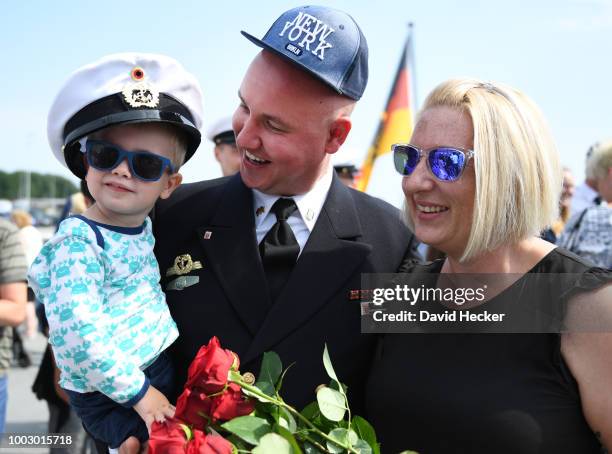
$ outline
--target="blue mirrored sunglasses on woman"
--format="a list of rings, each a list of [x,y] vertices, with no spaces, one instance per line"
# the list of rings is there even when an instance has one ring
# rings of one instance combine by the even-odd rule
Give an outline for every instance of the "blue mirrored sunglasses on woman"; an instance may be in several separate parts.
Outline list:
[[[167,167],[171,173],[176,172],[171,162],[168,158],[146,151],[127,151],[114,144],[98,140],[87,140],[85,148],[88,164],[92,167],[100,171],[110,171],[117,167],[126,158],[131,174],[135,177],[148,182],[158,181]]]
[[[422,157],[426,156],[429,169],[436,178],[441,181],[455,181],[459,179],[470,158],[474,155],[473,151],[455,147],[450,147],[444,146],[423,150],[413,145],[407,144],[393,144],[392,148],[394,159],[395,168],[401,175],[406,176],[412,174]]]

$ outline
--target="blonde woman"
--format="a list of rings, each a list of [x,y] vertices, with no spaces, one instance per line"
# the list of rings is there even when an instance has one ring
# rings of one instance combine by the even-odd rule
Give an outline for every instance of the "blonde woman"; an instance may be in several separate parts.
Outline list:
[[[444,252],[447,257],[427,265],[407,266],[405,270],[432,275],[434,283],[451,273],[497,273],[493,277],[516,275],[514,283],[489,296],[485,304],[495,304],[496,298],[506,297],[522,305],[534,292],[554,306],[578,286],[600,305],[595,308],[605,313],[612,287],[610,274],[538,237],[539,233],[557,219],[562,174],[557,153],[539,108],[527,97],[511,87],[466,78],[444,82],[428,96],[409,144],[393,146],[396,169],[402,174],[408,222],[420,240]],[[612,448],[612,360],[612,338],[609,333],[531,333],[523,334],[388,334],[383,338],[371,372],[367,402],[370,418],[377,429],[384,453],[395,453],[409,448],[426,453],[600,453],[601,444]],[[539,288],[533,285],[532,273],[570,273],[575,279],[561,288]],[[568,305],[567,326],[574,326],[574,319]],[[541,284],[548,275],[539,275]]]

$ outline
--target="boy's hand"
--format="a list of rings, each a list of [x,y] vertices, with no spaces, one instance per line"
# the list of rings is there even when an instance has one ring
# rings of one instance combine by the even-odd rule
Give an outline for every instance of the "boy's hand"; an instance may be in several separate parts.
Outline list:
[[[156,421],[161,422],[165,421],[166,417],[174,417],[175,407],[171,405],[165,396],[153,386],[150,386],[144,396],[133,408],[140,416],[144,421],[150,434],[152,421]]]
[[[146,454],[148,451],[148,442],[141,445],[139,441],[135,436],[131,436],[122,443],[119,448],[119,454]]]

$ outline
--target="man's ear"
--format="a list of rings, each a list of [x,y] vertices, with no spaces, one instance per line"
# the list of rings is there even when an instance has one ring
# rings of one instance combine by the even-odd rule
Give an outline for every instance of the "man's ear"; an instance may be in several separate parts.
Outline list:
[[[183,178],[181,174],[177,172],[178,173],[171,174],[166,181],[164,188],[161,193],[160,196],[161,199],[167,199],[181,183]]]
[[[219,146],[216,145],[215,144],[213,152],[214,151],[215,158],[220,164],[220,151]]]
[[[329,131],[325,149],[325,153],[331,154],[335,153],[345,141],[352,127],[352,123],[350,118],[346,116],[341,116],[332,122],[329,128]]]

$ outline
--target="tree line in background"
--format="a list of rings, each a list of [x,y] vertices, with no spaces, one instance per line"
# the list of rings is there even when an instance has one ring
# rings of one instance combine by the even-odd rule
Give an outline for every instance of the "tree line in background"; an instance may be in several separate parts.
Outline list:
[[[61,176],[31,172],[29,185],[31,198],[64,198],[78,191],[77,187],[69,180]],[[22,171],[9,173],[0,171],[0,199],[12,199],[25,198],[28,196],[27,191],[27,173]]]

